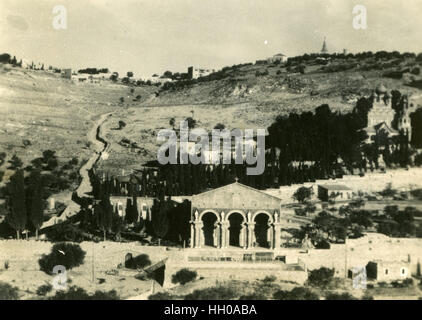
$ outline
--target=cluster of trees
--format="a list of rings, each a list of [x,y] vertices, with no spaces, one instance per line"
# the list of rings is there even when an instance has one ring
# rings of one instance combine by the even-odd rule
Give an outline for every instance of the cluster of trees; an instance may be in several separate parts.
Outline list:
[[[93,74],[108,73],[109,71],[109,69],[107,68],[99,68],[101,69],[95,68],[85,68],[87,69],[82,69],[78,70],[78,73],[85,74]]]
[[[422,217],[422,212],[413,207],[407,207],[402,210],[399,210],[398,206],[393,205],[384,207],[384,214],[380,216],[372,216],[369,214],[370,218],[367,218],[377,223],[377,232],[382,233],[391,237],[422,237],[422,225],[415,222],[415,217]],[[366,213],[367,217],[368,215],[367,211]]]
[[[22,61],[21,59],[18,63],[16,56],[13,56],[13,58],[10,54],[6,53],[2,53],[4,54],[0,54],[0,63],[6,63],[11,64],[14,66],[22,67]]]
[[[69,188],[72,180],[77,180],[77,174],[74,169],[78,162],[75,157],[60,167],[54,151],[46,150],[41,156],[32,160],[30,165],[23,168],[23,161],[14,154],[8,161],[9,165],[7,169],[15,171],[10,180],[0,191],[6,200],[7,218],[5,222],[15,230],[18,238],[23,230],[35,231],[36,237],[38,237],[38,231],[43,222],[47,198],[56,193]],[[0,158],[1,163],[5,162],[6,155],[1,153]]]
[[[388,52],[386,51],[379,51],[374,53],[370,51],[353,54],[354,53],[343,54],[345,53],[331,53],[333,54],[324,53],[326,54],[320,53],[304,54],[304,55],[293,57],[288,58],[286,65],[294,65],[314,60],[318,58],[333,59],[353,59],[362,60],[370,58],[374,58],[378,60],[385,59],[383,60],[398,59],[415,59],[418,61],[422,61],[422,53],[416,56],[416,54],[408,52],[401,53],[397,51]]]
[[[114,210],[110,202],[110,197],[111,193],[119,188],[119,182],[114,179],[107,178],[103,181],[90,170],[90,177],[93,188],[94,203],[94,211],[91,215],[87,210],[82,227],[86,230],[94,231],[98,228],[102,230],[105,239],[107,232],[113,232],[118,235],[129,225],[133,226],[135,230],[142,230],[161,239],[165,239],[177,243],[182,243],[188,241],[190,234],[189,219],[190,221],[190,202],[186,201],[179,203],[172,201],[171,197],[165,198],[165,188],[159,188],[153,196],[156,197],[151,208],[151,221],[143,221],[138,208],[137,197],[143,195],[138,184],[129,184],[129,191],[124,195],[128,195],[124,219],[120,217],[116,207]]]
[[[312,220],[312,224],[306,226],[302,226],[300,230],[294,232],[294,237],[300,240],[308,237],[316,248],[330,248],[329,243],[345,242],[346,237],[353,238],[357,238],[363,236],[363,232],[368,229],[375,229],[378,233],[382,233],[391,237],[422,237],[422,225],[417,223],[414,217],[422,217],[422,212],[412,207],[407,207],[401,210],[396,206],[386,206],[381,214],[377,211],[365,210],[360,207],[364,204],[360,201],[357,201],[346,206],[341,207],[338,212],[339,216],[335,216],[326,211],[322,211]]]
[[[35,171],[25,179],[23,169],[18,169],[11,177],[9,182],[6,186],[4,191],[6,198],[6,206],[8,211],[7,220],[8,223],[16,232],[18,240],[22,231],[26,229],[31,230],[29,229],[35,230],[37,238],[38,236],[38,231],[42,225],[43,222],[45,202],[42,180],[41,175],[39,171]]]
[[[372,143],[368,144],[364,143],[367,137],[366,133],[362,129],[366,127],[368,123],[367,116],[372,104],[371,99],[361,98],[351,114],[342,114],[331,111],[328,105],[322,105],[316,108],[315,113],[307,112],[300,114],[291,113],[288,117],[279,116],[276,120],[268,129],[269,135],[266,139],[267,150],[264,174],[257,176],[250,176],[246,175],[247,164],[211,165],[202,164],[196,165],[189,164],[181,165],[157,165],[158,171],[145,169],[135,183],[129,183],[129,187],[122,187],[116,179],[112,179],[111,193],[115,195],[127,195],[132,188],[138,196],[157,196],[161,191],[166,195],[190,195],[199,193],[208,189],[222,186],[234,182],[236,177],[242,183],[258,189],[273,188],[281,186],[314,181],[318,179],[337,178],[358,168],[363,175],[367,168],[371,170],[378,169],[380,165],[378,161],[382,154],[386,166],[398,165],[404,167],[410,164],[410,158],[413,152],[409,146],[407,137],[403,132],[397,137],[389,138],[386,133],[377,135]],[[393,106],[399,114],[403,107],[403,99],[399,92],[393,92]],[[196,124],[194,119],[188,117],[189,127],[193,128]],[[174,118],[169,123],[174,126]]]
[[[416,148],[422,148],[422,109],[420,108],[411,114],[411,123],[412,131],[411,144]]]
[[[41,157],[32,159],[28,166],[24,167],[23,161],[16,155],[14,155],[7,161],[9,165],[8,165],[7,169],[15,171],[21,169],[25,172],[28,177],[30,180],[33,174],[39,174],[44,188],[44,197],[47,198],[51,195],[67,189],[78,179],[77,167],[78,163],[78,159],[74,157],[67,162],[60,166],[55,151],[44,150]],[[0,153],[0,165],[6,160],[6,153]],[[4,188],[1,192],[4,193]]]

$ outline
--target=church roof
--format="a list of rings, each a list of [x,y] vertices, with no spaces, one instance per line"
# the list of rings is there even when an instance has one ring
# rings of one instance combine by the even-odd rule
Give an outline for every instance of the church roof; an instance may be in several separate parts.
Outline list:
[[[398,131],[394,129],[390,126],[384,121],[385,122],[381,122],[374,126],[369,126],[363,129],[362,130],[368,133],[374,134],[378,133],[381,129],[386,129],[387,131],[388,132],[392,134],[398,134]]]
[[[280,207],[281,199],[251,187],[236,182],[231,184],[208,191],[192,196],[192,207],[201,208],[217,208],[250,209],[263,209],[265,208],[274,210]]]

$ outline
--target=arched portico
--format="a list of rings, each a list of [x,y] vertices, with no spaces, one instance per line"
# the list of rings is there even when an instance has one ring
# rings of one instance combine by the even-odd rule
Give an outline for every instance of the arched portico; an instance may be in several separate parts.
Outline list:
[[[281,229],[280,218],[280,199],[250,187],[249,187],[237,182],[193,196],[191,202],[191,240],[190,244],[191,248],[199,248],[205,246],[211,246],[219,248],[238,247],[246,249],[255,247],[276,248],[280,248],[280,233]]]
[[[272,219],[271,215],[266,212],[258,212],[253,216],[254,230],[254,234],[255,238],[254,245],[258,247],[267,248],[273,248],[272,238],[273,231],[272,224]]]
[[[245,215],[240,213],[241,212],[230,212],[232,213],[228,214],[227,219],[229,226],[229,244],[230,246],[239,247],[245,247],[246,245],[245,237],[246,235],[246,217]]]
[[[219,242],[219,218],[217,213],[212,211],[206,211],[200,214],[202,225],[202,231],[203,239],[202,244],[206,246],[217,247]]]

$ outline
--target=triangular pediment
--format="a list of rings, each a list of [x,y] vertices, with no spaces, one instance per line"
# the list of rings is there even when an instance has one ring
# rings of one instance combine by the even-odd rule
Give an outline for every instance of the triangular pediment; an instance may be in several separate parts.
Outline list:
[[[279,208],[280,206],[281,199],[275,197],[253,188],[236,182],[222,187],[199,194],[192,197],[192,207],[205,209],[222,208],[245,209],[265,209],[274,210]]]

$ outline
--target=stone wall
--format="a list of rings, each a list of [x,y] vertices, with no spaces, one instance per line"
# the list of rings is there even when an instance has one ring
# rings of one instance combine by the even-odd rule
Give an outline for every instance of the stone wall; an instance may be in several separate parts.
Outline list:
[[[391,182],[393,189],[404,190],[409,190],[418,188],[422,188],[422,168],[412,168],[408,170],[402,169],[389,170],[385,173],[366,173],[364,177],[353,175],[345,175],[342,179],[318,180],[313,183],[298,184],[290,186],[283,186],[278,189],[267,189],[265,192],[271,195],[278,197],[282,200],[282,204],[288,204],[294,202],[292,197],[294,193],[299,187],[304,186],[309,187],[313,186],[314,192],[314,199],[317,199],[317,186],[327,184],[342,184],[347,186],[352,189],[353,192],[357,194],[359,191],[371,193],[381,191]]]

